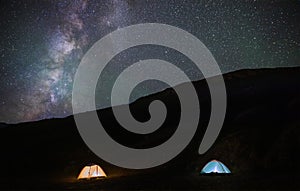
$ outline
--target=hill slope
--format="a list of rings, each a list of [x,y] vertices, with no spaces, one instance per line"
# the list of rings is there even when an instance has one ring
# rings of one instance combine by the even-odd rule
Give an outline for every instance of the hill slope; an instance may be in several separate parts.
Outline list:
[[[201,114],[198,130],[194,138],[187,148],[175,159],[164,165],[151,169],[137,171],[118,168],[100,159],[89,150],[79,135],[72,116],[62,119],[52,119],[6,126],[0,129],[1,156],[0,161],[0,188],[10,189],[15,188],[64,189],[134,189],[198,189],[263,188],[267,189],[274,188],[300,188],[299,182],[300,178],[296,173],[300,170],[299,160],[300,150],[300,68],[282,68],[278,69],[244,70],[224,75],[228,97],[228,106],[224,126],[216,142],[208,152],[201,156],[197,152],[210,115],[210,100],[206,82],[202,80],[194,83],[201,105]],[[158,145],[170,137],[176,129],[180,115],[180,109],[177,96],[171,88],[140,99],[130,105],[132,112],[136,119],[143,121],[149,119],[148,106],[152,100],[159,99],[165,102],[168,109],[168,114],[165,122],[161,128],[155,132],[148,135],[137,135],[126,131],[120,127],[114,118],[111,108],[104,109],[98,111],[102,123],[113,138],[124,145],[136,148],[146,148]],[[91,162],[100,164],[111,178],[104,180],[97,180],[86,182],[76,182],[76,177],[83,166]],[[197,175],[207,161],[216,158],[225,163],[234,174],[228,177],[202,177]],[[154,182],[160,180],[160,185]]]

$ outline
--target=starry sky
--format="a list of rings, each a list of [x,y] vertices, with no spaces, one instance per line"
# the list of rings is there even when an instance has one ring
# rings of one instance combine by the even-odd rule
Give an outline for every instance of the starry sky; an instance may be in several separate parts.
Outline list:
[[[0,2],[1,6],[0,35],[0,122],[15,123],[57,117],[64,117],[72,114],[71,98],[74,75],[82,57],[91,46],[102,37],[119,28],[134,24],[153,22],[169,24],[186,30],[201,40],[213,54],[223,73],[248,68],[264,68],[300,66],[300,0],[283,0],[279,1],[267,0],[256,1],[224,0],[190,1],[180,0],[174,1],[114,0],[5,0]],[[193,80],[198,80],[202,78],[201,74],[186,57],[173,50],[163,47],[152,45],[138,46],[122,52],[111,61],[102,76],[96,90],[97,108],[109,107],[110,95],[110,90],[118,74],[131,64],[140,60],[153,58],[166,60],[178,66]],[[153,80],[142,84],[133,91],[132,100],[164,88],[166,85]],[[139,75],[143,75],[144,70]]]

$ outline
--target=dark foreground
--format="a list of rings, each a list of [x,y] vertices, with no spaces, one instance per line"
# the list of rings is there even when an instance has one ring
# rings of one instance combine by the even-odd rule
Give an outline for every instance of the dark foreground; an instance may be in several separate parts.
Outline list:
[[[25,177],[23,180],[9,181],[5,184],[1,186],[1,190],[33,189],[38,190],[101,190],[105,191],[116,190],[299,190],[300,184],[300,179],[298,174],[291,174],[288,172],[276,171],[278,172],[272,172],[265,173],[261,172],[237,174],[228,176],[199,176],[195,174],[163,174],[131,176],[107,178],[105,179],[98,179],[78,181],[74,179],[70,180],[61,180],[45,181],[42,177],[29,179]]]
[[[89,150],[79,135],[72,116],[64,119],[53,119],[14,125],[1,124],[0,133],[0,147],[1,151],[0,164],[0,190],[30,189],[43,190],[234,190],[300,190],[300,68],[291,69],[247,70],[226,74],[225,79],[228,96],[228,108],[224,126],[216,142],[208,152],[201,156],[197,153],[201,140],[209,119],[210,107],[209,95],[205,81],[199,81],[194,83],[199,95],[201,106],[201,115],[198,130],[192,141],[182,153],[170,162],[161,166],[150,169],[140,171],[124,169],[114,166],[100,159]],[[157,145],[172,136],[178,123],[179,113],[178,100],[171,88],[161,92],[141,99],[130,105],[133,115],[140,120],[148,120],[147,106],[152,100],[161,99],[166,103],[169,112],[166,121],[160,129],[150,135],[143,136],[130,133],[121,129],[115,121],[111,112],[111,108],[105,109],[98,112],[107,132],[117,141],[128,146],[138,148],[147,148]],[[219,159],[234,173],[227,176],[200,176],[199,173],[202,167],[212,159]],[[109,178],[84,181],[75,180],[82,168],[89,163],[99,164],[107,174]]]

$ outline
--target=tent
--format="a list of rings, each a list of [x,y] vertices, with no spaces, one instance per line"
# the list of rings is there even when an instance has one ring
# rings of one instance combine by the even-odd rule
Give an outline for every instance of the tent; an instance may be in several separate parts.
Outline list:
[[[222,162],[215,160],[213,160],[211,161],[204,166],[200,173],[202,174],[213,173],[231,173],[231,172]]]
[[[104,171],[102,170],[100,166],[96,165],[91,165],[89,166],[85,166],[80,173],[77,179],[82,179],[97,178],[106,177],[106,175]]]

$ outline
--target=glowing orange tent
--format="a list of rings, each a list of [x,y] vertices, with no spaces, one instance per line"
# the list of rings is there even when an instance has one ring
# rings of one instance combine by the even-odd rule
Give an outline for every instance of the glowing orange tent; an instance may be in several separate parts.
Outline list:
[[[77,179],[82,179],[99,178],[105,178],[106,176],[105,172],[104,172],[100,166],[96,165],[93,165],[89,166],[85,166],[80,173]]]

